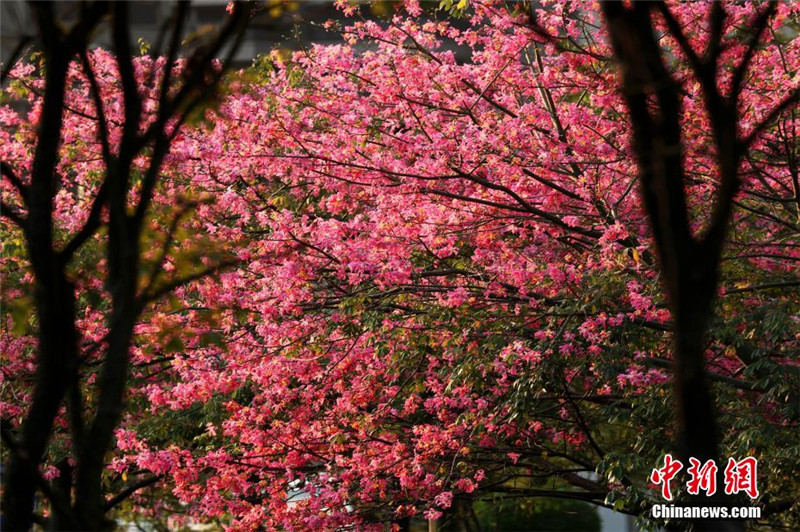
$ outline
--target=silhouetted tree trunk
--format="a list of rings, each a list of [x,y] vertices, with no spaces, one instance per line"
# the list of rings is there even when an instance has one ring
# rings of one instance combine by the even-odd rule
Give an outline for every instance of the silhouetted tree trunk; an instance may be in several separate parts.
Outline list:
[[[164,28],[169,33],[166,70],[161,82],[155,121],[143,129],[142,100],[134,71],[126,3],[90,2],[81,6],[78,21],[67,33],[56,24],[58,17],[53,2],[31,3],[37,24],[38,40],[47,71],[36,147],[28,186],[11,165],[3,162],[3,174],[19,190],[26,212],[19,212],[3,203],[2,213],[22,228],[35,280],[35,303],[38,326],[38,351],[32,402],[18,435],[3,427],[3,438],[10,450],[4,483],[3,506],[3,530],[28,531],[37,517],[32,513],[37,490],[49,503],[51,515],[46,527],[55,530],[102,530],[114,525],[106,517],[107,510],[138,489],[158,479],[144,479],[107,501],[102,482],[106,454],[113,444],[113,433],[122,416],[129,369],[129,353],[134,327],[146,304],[189,279],[178,279],[155,291],[140,291],[141,272],[139,243],[162,164],[177,130],[195,108],[214,94],[224,70],[214,66],[215,58],[222,56],[224,65],[228,65],[242,36],[248,16],[240,4],[220,31],[195,50],[179,80],[168,74],[179,52],[189,4],[177,4],[171,23]],[[57,174],[68,68],[73,61],[81,62],[92,89],[105,172],[87,220],[62,249],[57,249],[53,237],[53,201],[60,179]],[[76,290],[66,271],[76,251],[99,231],[104,208],[108,213],[107,249],[108,277],[105,283],[112,297],[107,342],[97,385],[97,410],[89,413],[83,405],[80,370],[80,334],[76,325]],[[110,146],[102,99],[87,54],[88,38],[106,15],[110,15],[114,54],[118,63],[125,113],[120,146]],[[65,461],[60,464],[61,476],[54,485],[44,480],[38,472],[49,443],[55,419],[62,404],[67,406],[74,468]],[[148,163],[134,207],[130,213],[133,161],[146,152]],[[166,125],[173,120],[177,125],[173,130]]]
[[[705,336],[713,315],[713,307],[718,287],[721,253],[730,222],[734,198],[740,186],[739,163],[752,141],[782,111],[797,102],[798,94],[796,90],[744,139],[737,136],[738,104],[742,83],[761,36],[775,10],[775,4],[769,4],[752,23],[747,51],[736,66],[729,95],[722,95],[718,83],[718,61],[722,48],[722,31],[726,14],[722,2],[710,5],[710,37],[706,51],[696,52],[667,6],[662,2],[634,2],[628,5],[616,1],[602,3],[613,48],[621,69],[622,89],[632,125],[632,146],[638,162],[641,196],[651,226],[660,263],[662,278],[673,319],[673,347],[674,385],[678,433],[678,453],[685,459],[692,456],[702,460],[717,459],[720,434],[712,396],[705,374]],[[654,16],[660,15],[690,63],[691,71],[702,88],[704,105],[710,119],[720,182],[707,228],[702,234],[693,234],[686,198],[681,122],[682,116],[680,87],[667,68],[664,53],[654,31]],[[742,529],[741,523],[699,522],[699,528]]]

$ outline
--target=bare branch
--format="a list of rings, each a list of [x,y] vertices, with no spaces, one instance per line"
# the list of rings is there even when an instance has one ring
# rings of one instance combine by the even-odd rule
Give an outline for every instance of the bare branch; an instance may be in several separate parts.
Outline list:
[[[789,280],[785,281],[779,281],[754,285],[738,288],[725,289],[723,296],[734,294],[744,293],[776,288],[784,288],[800,286],[800,280]]]
[[[169,148],[169,144],[193,110],[213,92],[224,74],[241,42],[247,20],[248,9],[237,1],[233,14],[211,44],[198,50],[188,61],[184,74],[184,81],[174,98],[168,98],[169,76],[165,74],[165,79],[162,85],[157,119],[142,136],[142,143],[155,138],[155,145],[150,165],[143,179],[140,196],[132,221],[135,227],[140,226],[151,202],[161,163]],[[232,37],[233,41],[221,68],[217,69],[214,64],[214,59]],[[173,38],[174,49],[169,52],[177,55],[179,38],[177,27]],[[167,134],[166,124],[172,118],[177,118],[172,125],[173,129],[171,136]],[[179,18],[178,25],[182,26],[183,20]],[[165,68],[170,69],[172,64],[168,63]]]
[[[0,76],[0,84],[5,83],[11,71],[22,54],[26,46],[32,41],[32,37],[27,35],[21,37],[19,41],[10,56],[7,63],[4,67]]]
[[[28,188],[16,174],[10,164],[4,161],[0,165],[2,170],[2,174],[8,179],[17,190],[25,203],[27,204],[28,198]]]
[[[132,60],[133,56],[130,45],[129,24],[126,4],[116,3],[114,7],[112,30],[115,54],[119,72],[123,95],[124,105],[124,125],[119,153],[120,158],[132,158],[138,150],[140,143],[138,136],[139,123],[141,116],[141,98],[138,91],[138,84],[136,79]],[[127,160],[120,163],[127,164]],[[128,184],[123,184],[125,188]]]
[[[87,220],[81,228],[59,253],[60,260],[65,264],[71,259],[74,254],[90,237],[94,235],[101,224],[101,217],[102,209],[106,202],[108,186],[108,178],[101,184],[93,201]]]
[[[21,228],[24,229],[26,225],[26,218],[15,208],[9,204],[4,201],[0,201],[0,215],[4,216]]]
[[[745,53],[733,74],[731,84],[731,91],[729,97],[731,104],[735,106],[741,91],[743,80],[752,59],[756,51],[760,40],[770,20],[777,10],[777,2],[773,0],[769,3],[768,7],[757,16],[751,27],[752,33],[746,49]]]
[[[725,20],[727,16],[722,2],[714,2],[711,7],[710,14],[710,36],[704,57],[705,62],[711,69],[716,70],[716,66],[722,49],[722,34]]]
[[[784,112],[792,107],[800,101],[800,86],[793,89],[778,105],[773,108],[771,112],[756,125],[745,139],[741,141],[740,146],[742,153],[746,152],[757,138]]]
[[[80,51],[80,56],[84,72],[90,85],[90,93],[93,100],[97,116],[96,118],[99,137],[104,160],[107,166],[111,166],[112,160],[112,156],[109,143],[107,123],[99,87],[88,57],[86,49],[85,48]]]
[[[678,43],[681,49],[688,59],[693,69],[699,73],[705,70],[707,65],[702,61],[693,48],[687,37],[683,31],[680,24],[674,16],[667,5],[662,1],[656,3],[657,7],[664,18],[670,33]]]
[[[591,237],[599,237],[600,233],[595,230],[569,226],[556,215],[542,210],[531,204],[513,190],[503,185],[491,182],[487,179],[468,173],[456,168],[450,168],[463,178],[481,185],[486,188],[502,192],[506,194],[516,201],[524,210],[542,218],[567,231],[574,232]]]
[[[116,506],[121,503],[137,491],[143,488],[147,487],[156,483],[163,478],[163,475],[153,476],[147,477],[129,486],[115,496],[112,497],[106,501],[105,506],[106,511],[113,509]]]
[[[156,282],[162,270],[162,268],[174,240],[174,236],[180,222],[186,214],[192,210],[198,203],[192,202],[183,205],[174,216],[168,228],[166,236],[161,248],[160,253],[154,263],[149,279],[145,285],[144,293],[149,293]]]
[[[172,33],[163,75],[159,97],[159,109],[163,108],[167,101],[168,93],[172,78],[172,69],[181,45],[181,38],[183,31],[184,24],[188,14],[189,2],[181,1],[176,5],[174,16],[174,27]]]
[[[168,294],[177,288],[211,275],[218,273],[226,269],[237,265],[241,263],[241,259],[237,258],[223,261],[215,265],[203,269],[193,274],[168,282],[156,290],[147,293],[143,293],[139,298],[142,304],[154,301]]]

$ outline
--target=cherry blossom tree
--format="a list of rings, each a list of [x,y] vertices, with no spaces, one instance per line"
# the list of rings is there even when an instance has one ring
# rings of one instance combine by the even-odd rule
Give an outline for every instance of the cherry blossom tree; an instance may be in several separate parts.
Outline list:
[[[142,247],[145,294],[173,293],[152,303],[132,330],[130,394],[105,480],[109,486],[152,485],[106,504],[151,520],[218,520],[235,530],[404,527],[410,517],[450,520],[475,528],[472,501],[548,497],[575,499],[642,516],[660,498],[647,479],[668,451],[711,456],[758,457],[763,523],[797,524],[797,483],[790,478],[800,454],[793,432],[798,420],[798,209],[796,113],[798,55],[795,5],[681,4],[585,8],[545,2],[538,7],[489,1],[451,6],[461,21],[426,12],[411,0],[386,20],[359,19],[357,6],[341,3],[353,21],[339,28],[345,43],[259,58],[250,69],[230,78],[220,107],[175,135],[164,161]],[[80,302],[84,385],[90,385],[98,362],[91,344],[104,338],[102,280],[89,249],[74,273],[88,289]],[[3,415],[19,422],[35,341],[10,308],[4,350],[9,355]],[[89,116],[70,114],[82,150],[63,154],[74,173],[90,175],[81,159],[86,153],[103,154]],[[68,442],[68,415],[56,430],[42,475],[56,480],[64,474],[50,467]],[[4,257],[16,293],[30,284],[22,253]],[[237,267],[175,287],[169,279],[184,279],[235,256]],[[73,99],[92,109],[88,81],[77,72]],[[28,118],[7,109],[4,124],[28,124]],[[111,68],[97,83],[114,88],[119,73]],[[63,212],[81,212],[81,204],[65,194]],[[692,249],[712,233],[705,253]],[[687,492],[674,484],[673,495],[682,501]],[[689,297],[689,317],[677,303]],[[688,326],[691,350],[681,347]],[[725,107],[718,118],[709,100]],[[682,421],[674,426],[674,398]]]

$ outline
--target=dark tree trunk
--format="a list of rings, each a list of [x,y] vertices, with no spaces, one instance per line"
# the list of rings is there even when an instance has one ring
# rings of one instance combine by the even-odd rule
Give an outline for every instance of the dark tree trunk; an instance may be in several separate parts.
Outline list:
[[[11,451],[4,483],[3,518],[3,530],[27,530],[31,527],[34,496],[40,482],[39,467],[46,449],[54,421],[66,391],[69,380],[76,368],[78,335],[75,326],[75,299],[74,290],[52,249],[53,236],[52,221],[53,198],[56,178],[54,170],[57,163],[63,114],[66,73],[70,58],[68,49],[55,48],[47,54],[47,73],[45,94],[31,176],[28,215],[23,228],[35,277],[35,299],[38,324],[38,347],[34,389],[30,408],[26,415],[19,440]]]
[[[707,293],[709,286],[716,287],[712,279],[700,277],[701,287],[688,282],[678,298],[683,304],[673,309],[673,353],[675,398],[678,426],[681,430],[678,436],[678,451],[683,457],[693,456],[704,461],[710,459],[717,459],[718,434],[716,418],[712,399],[705,373],[705,335],[711,312],[711,300]]]
[[[77,357],[77,332],[74,326],[74,313],[75,303],[73,287],[61,275],[55,274],[55,288],[50,290],[39,288],[36,295],[40,333],[36,383],[31,404],[17,449],[11,452],[4,483],[3,520],[3,530],[28,530],[32,524],[31,520],[35,494],[40,482],[39,466],[46,450],[53,424],[63,399],[70,380],[68,376],[75,372]]]
[[[632,124],[632,146],[637,159],[643,204],[650,223],[658,254],[663,282],[673,321],[673,351],[675,410],[678,431],[677,452],[685,460],[692,456],[702,461],[718,459],[720,436],[712,395],[705,373],[705,337],[713,315],[713,306],[718,286],[721,255],[732,212],[734,198],[740,185],[738,170],[740,158],[754,137],[737,138],[739,92],[751,58],[775,8],[774,4],[769,4],[754,21],[748,49],[735,69],[729,95],[720,94],[717,75],[725,10],[721,3],[710,5],[710,37],[708,47],[701,56],[696,52],[677,20],[663,2],[625,4],[611,0],[602,5],[615,55],[621,66],[622,89]],[[669,31],[687,58],[691,72],[701,86],[716,149],[715,157],[720,179],[716,200],[711,210],[705,232],[694,235],[686,198],[681,124],[682,114],[678,83],[667,68],[660,42],[656,39],[652,17],[656,10],[663,18]],[[742,530],[741,522],[694,522],[699,529]],[[720,490],[717,497],[704,503],[725,504],[731,502]],[[760,131],[768,122],[762,122],[754,131]],[[723,484],[720,470],[717,484]]]
[[[77,21],[68,32],[56,24],[57,14],[52,2],[31,3],[46,64],[45,90],[29,184],[19,186],[28,214],[10,216],[23,230],[35,280],[35,298],[39,341],[32,403],[17,437],[3,427],[3,437],[10,449],[3,490],[3,530],[28,531],[34,522],[34,501],[38,490],[48,500],[51,516],[46,525],[51,530],[107,530],[114,524],[105,517],[109,506],[102,483],[106,455],[113,443],[113,433],[122,416],[129,369],[129,353],[134,327],[146,303],[169,290],[138,292],[141,278],[139,241],[163,160],[173,139],[166,125],[171,122],[182,123],[193,109],[212,92],[224,72],[213,65],[227,44],[232,44],[223,58],[223,65],[229,65],[248,19],[247,10],[239,2],[224,27],[190,59],[194,69],[179,80],[162,76],[156,121],[143,132],[142,101],[134,68],[127,15],[128,3],[81,2]],[[68,65],[80,57],[94,102],[105,174],[85,223],[59,251],[53,240],[53,201],[60,178],[57,173]],[[84,413],[80,373],[80,336],[76,326],[76,293],[66,271],[74,252],[95,235],[102,224],[101,213],[107,207],[109,215],[107,250],[109,273],[105,283],[112,296],[107,341],[97,386],[97,411]],[[125,111],[121,141],[111,149],[101,95],[87,54],[87,40],[108,10],[112,11],[113,50],[118,64]],[[61,476],[51,485],[38,473],[61,405],[67,405],[75,468],[65,461],[60,464]],[[167,73],[178,56],[189,3],[177,3],[167,53]],[[149,161],[133,214],[129,213],[132,161],[146,149]],[[153,477],[129,486],[111,500],[111,506],[160,477]],[[168,283],[170,288],[203,276],[197,274]],[[10,165],[3,161],[3,175],[13,172]],[[147,288],[158,276],[158,267]]]

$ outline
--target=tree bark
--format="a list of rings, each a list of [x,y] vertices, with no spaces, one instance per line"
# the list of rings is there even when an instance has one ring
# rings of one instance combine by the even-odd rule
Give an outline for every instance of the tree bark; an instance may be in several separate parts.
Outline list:
[[[678,24],[663,3],[635,3],[627,8],[622,2],[604,2],[603,8],[613,48],[621,67],[622,91],[631,118],[633,150],[637,160],[643,204],[653,233],[665,291],[673,319],[673,350],[675,415],[678,429],[677,452],[682,459],[718,460],[720,439],[712,394],[705,373],[705,337],[713,315],[713,306],[718,286],[721,252],[731,216],[733,199],[739,186],[738,168],[740,148],[736,134],[738,93],[724,98],[718,92],[716,77],[717,61],[714,44],[709,47],[710,53],[702,59],[695,54]],[[651,17],[653,9],[661,9],[670,31],[688,56],[692,71],[701,84],[716,146],[716,161],[721,178],[718,194],[704,235],[695,235],[692,230],[686,196],[681,125],[682,113],[678,84],[667,69],[659,42],[655,36]],[[694,523],[699,529],[740,530],[744,527],[740,522],[700,521]],[[720,28],[725,9],[718,5],[713,7],[712,18]],[[714,503],[726,504],[731,501],[720,492]],[[712,500],[693,498],[691,502],[708,504]],[[711,40],[721,40],[721,33],[712,31]],[[720,470],[717,484],[723,484]],[[746,68],[746,58],[739,67]]]
[[[35,276],[35,300],[39,339],[34,391],[30,408],[26,415],[19,440],[10,454],[4,485],[3,504],[3,528],[10,531],[27,530],[32,526],[32,515],[35,493],[41,481],[38,469],[45,452],[55,419],[69,383],[69,378],[76,371],[78,335],[75,325],[75,298],[73,286],[67,279],[63,267],[53,253],[52,211],[56,177],[53,172],[57,163],[63,117],[66,74],[70,57],[69,52],[56,46],[46,54],[47,67],[46,86],[31,177],[28,212],[23,228],[31,262]],[[40,16],[47,17],[47,9]]]

